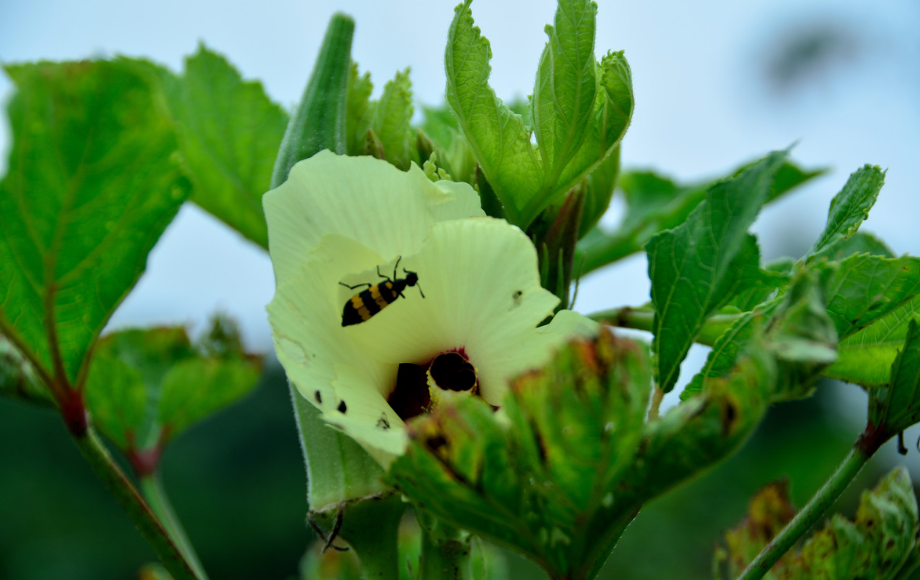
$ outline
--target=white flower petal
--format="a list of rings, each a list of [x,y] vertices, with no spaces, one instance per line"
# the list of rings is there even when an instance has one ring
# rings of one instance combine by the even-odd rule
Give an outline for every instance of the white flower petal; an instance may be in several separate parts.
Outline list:
[[[382,259],[380,255],[358,242],[342,236],[331,234],[325,236],[302,267],[301,274],[279,285],[268,310],[278,357],[292,383],[305,398],[324,411],[325,419],[352,432],[357,424],[369,428],[378,436],[370,439],[356,437],[379,461],[387,454],[400,453],[405,444],[404,425],[386,402],[386,396],[395,384],[397,365],[382,363],[363,352],[361,346],[350,340],[341,326],[343,302],[339,300],[339,280],[353,268],[374,268]]]
[[[263,196],[277,285],[276,294],[268,309],[278,356],[296,390],[322,410],[325,421],[356,439],[384,467],[406,448],[406,426],[386,401],[396,384],[399,363],[427,363],[443,351],[462,350],[476,368],[482,395],[489,403],[500,404],[510,378],[543,364],[567,336],[591,334],[597,325],[573,313],[561,312],[548,326],[537,328],[552,312],[559,299],[540,287],[536,251],[523,232],[503,221],[482,217],[478,195],[466,184],[429,181],[417,166],[404,173],[384,162],[369,158],[346,158],[324,152],[295,166],[287,183]],[[408,271],[418,274],[418,287],[404,287],[402,295],[364,322],[342,327],[344,305],[368,286],[381,283],[383,278],[405,279]]]
[[[336,428],[345,433],[361,445],[383,468],[387,469],[394,459],[405,452],[408,439],[404,424],[399,420],[399,427],[395,427],[387,431],[383,431],[372,424],[368,424],[361,418],[350,417],[335,413],[329,413],[322,416],[325,421],[330,424],[331,428]]]
[[[484,215],[479,204],[479,197],[469,185],[445,182],[434,184],[414,165],[405,173],[385,162],[368,157],[345,157],[324,151],[293,166],[287,182],[262,196],[269,233],[269,246],[277,282],[281,284],[289,278],[297,277],[309,251],[317,245],[324,234],[340,234],[361,242],[381,255],[388,261],[399,255],[416,253],[432,224],[438,221]]]
[[[415,288],[405,288],[404,295],[368,321],[345,329],[365,354],[386,363],[425,363],[441,352],[462,349],[476,368],[483,397],[492,404],[500,404],[508,378],[542,363],[562,340],[557,334],[536,333],[536,326],[551,315],[559,299],[540,287],[535,249],[529,239],[517,228],[502,220],[480,218],[437,223],[418,254],[404,257],[401,266],[418,274],[418,284],[426,294],[424,300]]]

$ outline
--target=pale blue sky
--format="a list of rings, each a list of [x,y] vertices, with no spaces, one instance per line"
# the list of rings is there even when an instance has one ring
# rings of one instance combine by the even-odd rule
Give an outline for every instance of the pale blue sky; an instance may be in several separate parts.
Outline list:
[[[889,168],[886,187],[865,228],[881,233],[895,250],[920,255],[917,223],[920,212],[920,43],[914,33],[920,23],[920,8],[908,0],[885,2],[775,0],[690,2],[600,2],[596,53],[624,49],[632,67],[637,102],[634,120],[622,150],[625,167],[653,167],[684,179],[716,176],[739,163],[798,141],[793,157],[807,165],[830,165],[831,175],[763,213],[758,225],[766,257],[788,250],[788,241],[799,236],[810,242],[822,228],[829,201],[851,171],[868,162]],[[443,49],[454,1],[242,1],[0,0],[0,60],[71,59],[118,54],[147,57],[178,70],[200,40],[228,57],[246,77],[262,80],[270,97],[290,108],[299,98],[330,14],[338,9],[352,15],[357,23],[353,53],[363,70],[369,70],[378,88],[398,70],[411,65],[416,97],[423,103],[440,104],[444,90]],[[259,351],[271,348],[263,306],[272,298],[273,280],[267,256],[194,207],[186,206],[153,251],[146,275],[112,320],[115,325],[178,323],[198,324],[217,307],[241,319],[248,344]],[[493,86],[502,98],[530,94],[535,67],[545,39],[543,26],[551,21],[555,4],[549,1],[476,0],[473,13],[493,48]],[[789,34],[826,22],[849,38],[838,56],[807,81],[777,92],[766,80],[767,58],[781,48]],[[580,287],[578,309],[586,312],[624,304],[637,305],[649,300],[644,258],[634,258],[611,270],[588,277]],[[1,168],[5,166],[9,135],[5,122],[0,128]],[[5,99],[13,88],[0,74],[0,93]],[[699,364],[706,351],[696,348],[689,364]]]

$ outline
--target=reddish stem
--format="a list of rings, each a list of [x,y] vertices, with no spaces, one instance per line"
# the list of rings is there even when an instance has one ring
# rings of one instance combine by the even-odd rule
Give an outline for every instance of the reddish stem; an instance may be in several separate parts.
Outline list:
[[[64,422],[69,432],[76,437],[81,437],[86,434],[88,427],[88,418],[82,394],[79,390],[64,389],[59,396],[59,409]]]

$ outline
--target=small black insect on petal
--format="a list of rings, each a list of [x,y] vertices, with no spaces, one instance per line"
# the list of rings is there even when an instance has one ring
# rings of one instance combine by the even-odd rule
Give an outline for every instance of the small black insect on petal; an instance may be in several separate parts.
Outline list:
[[[318,404],[322,404],[322,398],[321,393],[318,389],[314,394],[315,399]]]
[[[347,406],[344,400],[343,400],[338,404],[337,409],[340,413],[345,414],[347,410]]]
[[[390,429],[390,424],[386,416],[386,413],[382,413],[376,424],[377,427],[383,430],[386,430]]]

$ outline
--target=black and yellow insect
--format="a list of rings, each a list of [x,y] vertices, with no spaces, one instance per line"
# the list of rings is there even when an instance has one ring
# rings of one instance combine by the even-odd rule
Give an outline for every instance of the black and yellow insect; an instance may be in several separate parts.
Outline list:
[[[342,327],[361,323],[368,320],[399,297],[405,297],[402,292],[407,287],[417,286],[418,282],[418,274],[404,269],[406,278],[397,278],[398,267],[401,257],[396,262],[392,279],[383,275],[377,266],[377,274],[385,281],[373,285],[368,283],[351,286],[340,282],[339,284],[349,289],[366,288],[348,300],[343,308]],[[419,285],[418,287],[421,297],[425,297]]]

